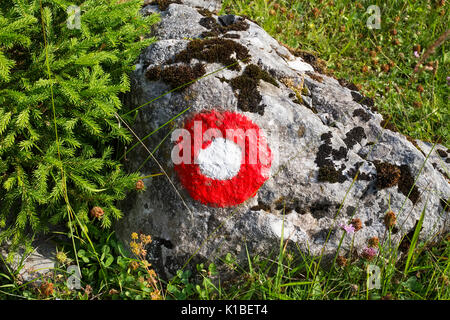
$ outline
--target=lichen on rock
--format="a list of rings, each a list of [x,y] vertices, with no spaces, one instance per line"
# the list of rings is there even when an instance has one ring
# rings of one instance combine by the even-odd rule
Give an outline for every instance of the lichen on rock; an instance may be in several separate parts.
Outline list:
[[[315,54],[287,48],[281,45],[258,25],[247,19],[248,29],[223,32],[236,21],[245,21],[235,17],[221,17],[187,5],[171,4],[161,15],[161,21],[152,33],[160,39],[143,52],[133,73],[130,100],[132,107],[144,105],[151,101],[153,106],[140,108],[133,129],[141,137],[171,121],[171,126],[161,128],[144,142],[149,146],[159,146],[154,158],[167,167],[168,176],[182,196],[183,202],[165,177],[156,177],[147,183],[144,190],[129,197],[123,204],[124,217],[116,227],[119,238],[126,240],[131,232],[139,230],[172,245],[149,249],[154,254],[153,261],[168,273],[173,274],[193,255],[191,262],[200,262],[230,253],[242,258],[249,255],[277,252],[281,236],[303,253],[333,258],[338,247],[344,251],[356,248],[360,253],[367,245],[367,240],[377,236],[381,245],[386,245],[384,217],[388,210],[395,211],[398,222],[392,229],[390,243],[394,246],[400,244],[402,237],[410,234],[426,205],[426,213],[419,239],[427,239],[450,230],[448,203],[450,186],[444,172],[450,172],[448,151],[445,147],[411,139],[395,131],[376,109],[372,98],[362,96],[355,85],[344,79],[336,79],[326,73],[324,64]],[[187,120],[195,114],[214,111],[243,114],[265,131],[274,158],[268,178],[252,197],[234,207],[212,207],[193,199],[183,186],[170,158],[173,145],[170,141],[170,130],[183,127]],[[353,243],[347,236],[340,245],[341,231],[338,224],[350,221],[357,216],[362,223]],[[149,155],[143,148],[137,147],[127,155],[129,170],[137,170]],[[185,91],[174,90],[167,94],[167,86],[172,88],[198,76],[202,77]],[[160,168],[149,160],[141,171],[143,176],[152,174]],[[202,33],[214,31],[219,32],[211,38],[202,38]],[[188,106],[189,111],[179,116]]]

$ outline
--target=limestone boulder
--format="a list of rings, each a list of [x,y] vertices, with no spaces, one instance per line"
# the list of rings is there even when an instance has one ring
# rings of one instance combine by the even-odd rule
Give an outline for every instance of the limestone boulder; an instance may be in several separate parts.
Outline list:
[[[247,255],[277,253],[281,237],[296,249],[312,255],[334,255],[344,232],[340,225],[358,224],[357,232],[344,237],[341,250],[348,251],[352,245],[359,253],[365,248],[369,238],[376,236],[386,245],[388,232],[383,218],[388,211],[394,211],[397,220],[391,235],[392,244],[397,244],[412,231],[424,210],[425,215],[420,237],[425,242],[450,230],[448,202],[449,196],[450,151],[446,147],[414,140],[389,129],[388,123],[374,108],[372,100],[363,96],[348,82],[320,73],[320,66],[313,56],[297,54],[279,43],[255,23],[244,18],[230,15],[220,17],[185,0],[185,4],[172,3],[163,11],[153,5],[143,8],[144,14],[161,13],[161,22],[152,32],[159,40],[142,52],[133,75],[129,105],[131,109],[139,107],[132,128],[148,150],[139,144],[126,155],[128,170],[138,170],[145,176],[161,172],[160,164],[167,174],[144,180],[146,189],[127,198],[122,205],[124,216],[116,226],[117,234],[127,244],[133,231],[151,234],[154,240],[150,252],[154,265],[171,275],[188,261],[213,260],[229,252],[243,258]],[[193,199],[181,182],[171,156],[175,143],[171,138],[172,130],[183,128],[194,115],[212,111],[240,113],[261,128],[273,155],[268,178],[255,195],[238,205],[229,207],[212,206]]]

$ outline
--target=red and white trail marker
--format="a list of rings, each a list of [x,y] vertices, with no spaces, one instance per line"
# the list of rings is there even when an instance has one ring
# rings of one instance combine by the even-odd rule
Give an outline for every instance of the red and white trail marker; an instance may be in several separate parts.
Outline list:
[[[254,196],[258,190],[268,178],[272,161],[272,154],[262,130],[248,118],[241,114],[234,112],[219,112],[215,110],[196,114],[184,125],[186,126],[171,137],[175,139],[176,144],[172,152],[172,159],[174,163],[174,168],[178,175],[181,182],[193,199],[210,206],[221,207],[235,206]]]

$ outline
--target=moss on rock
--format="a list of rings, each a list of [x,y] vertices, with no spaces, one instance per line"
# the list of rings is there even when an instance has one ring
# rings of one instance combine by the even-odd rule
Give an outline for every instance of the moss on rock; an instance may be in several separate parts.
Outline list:
[[[152,5],[158,5],[158,6],[161,11],[166,11],[170,4],[174,3],[178,4],[182,4],[181,0],[155,0],[150,3]]]
[[[243,73],[239,76],[230,80],[230,84],[234,90],[239,90],[238,101],[238,108],[243,111],[250,112],[254,112],[263,115],[265,106],[260,104],[262,97],[259,92],[257,88],[260,80],[263,80],[272,84],[279,87],[279,85],[274,78],[270,76],[267,72],[263,70],[258,66],[254,64],[250,64],[252,65],[247,66]]]
[[[400,169],[395,165],[386,162],[374,161],[375,166],[377,171],[376,186],[378,189],[382,189],[391,187],[397,185],[400,179],[401,173]]]
[[[179,65],[169,66],[164,68],[160,66],[154,67],[150,69],[146,72],[146,78],[152,81],[162,80],[168,84],[173,88],[177,88],[181,86],[186,84],[185,88],[190,85],[189,83],[201,77],[206,73],[204,64],[198,63],[192,67],[188,65]]]
[[[210,63],[220,63],[232,70],[240,70],[241,68],[237,60],[246,60],[250,58],[248,49],[233,40],[214,38],[212,39],[196,39],[189,42],[186,49],[182,51],[175,56],[175,62],[182,62],[189,63],[192,59],[196,59]],[[235,53],[236,58],[231,56]]]
[[[223,25],[219,24],[215,18],[211,16],[206,16],[199,21],[199,24],[206,28],[210,30],[201,34],[202,37],[217,37],[220,35],[224,35],[230,31],[243,31],[248,30],[249,24],[243,19],[239,19],[233,23],[231,23],[228,25]]]

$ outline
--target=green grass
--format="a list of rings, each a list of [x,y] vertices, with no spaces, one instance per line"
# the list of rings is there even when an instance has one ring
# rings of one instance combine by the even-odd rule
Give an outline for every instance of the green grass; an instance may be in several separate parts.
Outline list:
[[[450,299],[449,274],[450,234],[439,243],[420,243],[406,251],[400,259],[392,258],[392,252],[379,246],[379,254],[370,261],[355,254],[347,255],[345,265],[340,262],[326,268],[318,267],[318,257],[314,258],[295,249],[287,250],[282,239],[280,243],[280,250],[266,256],[247,256],[247,262],[240,263],[229,253],[215,264],[205,265],[200,263],[195,271],[179,270],[176,276],[167,282],[157,280],[157,284],[163,299],[229,299],[233,300],[272,299],[294,300],[305,299],[321,300],[326,299],[345,299],[366,300],[380,299],[421,300]],[[113,234],[103,234],[98,230],[90,230],[95,243],[95,249],[80,239],[76,239],[82,275],[81,290],[68,290],[66,283],[68,277],[67,266],[73,264],[74,259],[71,241],[59,242],[58,251],[65,253],[53,275],[36,279],[52,284],[53,290],[47,295],[42,293],[42,286],[36,284],[36,280],[25,284],[16,272],[0,272],[0,299],[75,299],[79,300],[98,299],[106,300],[115,299],[151,299],[155,291],[148,272],[140,257],[129,258]],[[380,288],[368,289],[367,282],[369,275],[367,271],[368,264],[380,268]],[[225,271],[228,275],[233,274],[232,280],[222,280],[221,273]],[[101,254],[99,264],[97,254]],[[134,262],[138,267],[133,267]]]
[[[420,60],[413,55],[417,45],[421,47],[418,53],[422,55],[444,32],[448,27],[449,16],[448,7],[440,6],[438,1],[351,1],[347,0],[335,1],[323,1],[311,0],[307,1],[283,0],[272,1],[256,0],[224,0],[222,12],[248,16],[279,41],[291,47],[314,53],[326,62],[327,67],[338,79],[343,78],[359,86],[364,94],[375,99],[375,106],[401,132],[415,138],[434,142],[439,140],[448,147],[449,141],[450,108],[448,107],[449,89],[446,78],[450,76],[449,67],[449,40],[435,50],[424,63],[433,65],[434,69],[429,71],[425,70],[414,74],[414,66]],[[368,29],[366,23],[371,13],[366,12],[369,5],[378,5],[381,12],[381,29]]]

